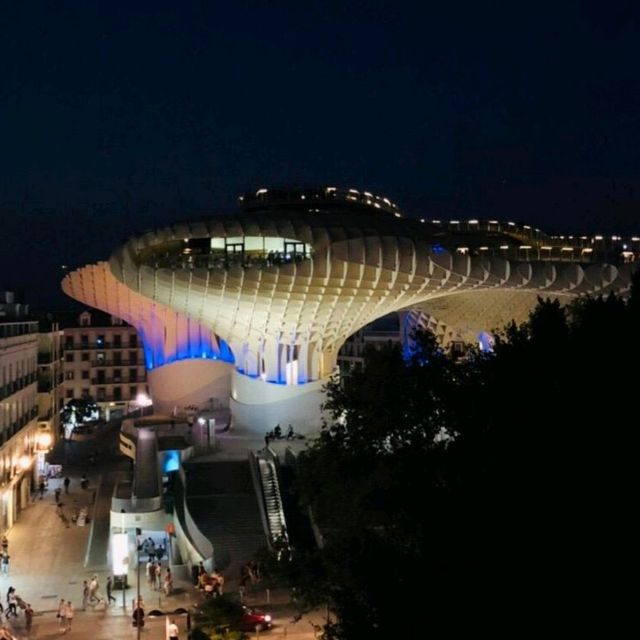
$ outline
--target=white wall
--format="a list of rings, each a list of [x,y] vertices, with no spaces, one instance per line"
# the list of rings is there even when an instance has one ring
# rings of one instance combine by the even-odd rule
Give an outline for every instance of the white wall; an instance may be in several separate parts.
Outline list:
[[[309,435],[317,432],[321,425],[322,414],[320,406],[324,401],[323,386],[328,380],[319,380],[301,385],[287,385],[273,384],[239,374],[235,369],[232,375],[230,408],[232,413],[234,429],[248,430],[261,436],[279,423],[284,435],[290,423],[299,434]]]
[[[197,406],[202,410],[210,409],[210,398],[215,398],[218,402],[220,407],[229,407],[230,377],[233,365],[219,360],[203,359],[190,359],[174,362],[154,369],[148,372],[148,381],[150,392],[154,405],[154,412],[170,414],[175,406],[180,411],[183,407],[192,405]]]

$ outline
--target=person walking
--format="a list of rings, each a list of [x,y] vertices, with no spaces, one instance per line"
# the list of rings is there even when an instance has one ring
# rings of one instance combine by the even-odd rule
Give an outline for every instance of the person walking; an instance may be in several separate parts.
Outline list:
[[[82,610],[84,611],[86,610],[86,606],[89,601],[90,595],[90,589],[87,580],[83,580],[82,602]]]
[[[30,636],[32,627],[34,611],[31,604],[27,603],[24,611],[25,619],[25,628],[28,636]]]
[[[2,552],[2,554],[0,558],[0,569],[2,574],[4,575],[8,575],[9,571],[9,563],[10,557],[7,552]]]
[[[94,600],[96,600],[98,604],[105,601],[104,599],[99,591],[99,584],[98,577],[95,573],[89,585],[90,602],[93,603]]]
[[[65,600],[61,599],[58,606],[57,613],[57,617],[59,622],[59,626],[61,633],[65,633],[66,629],[66,617],[67,609]]]
[[[65,494],[69,494],[70,478],[68,477],[69,476],[65,477],[63,483],[65,491]]]
[[[167,628],[167,633],[169,640],[179,640],[179,630],[173,618]]]
[[[155,581],[155,566],[153,562],[149,560],[146,565],[146,570],[147,580],[149,588],[153,588]]]
[[[107,600],[107,606],[110,606],[111,601],[116,602],[116,599],[113,595],[112,597],[113,580],[112,576],[109,576],[107,580],[106,586]]]
[[[68,600],[66,604],[65,632],[71,630],[73,620],[75,612],[72,603]]]
[[[164,592],[166,596],[171,596],[173,591],[173,581],[172,574],[169,567],[167,569],[164,578]]]
[[[12,613],[14,617],[18,617],[17,609],[17,604],[18,602],[15,590],[12,586],[8,589],[7,600],[8,607],[6,613],[7,621]]]
[[[56,504],[57,506],[60,502],[61,492],[61,488],[59,487],[55,489],[54,494]]]
[[[40,497],[40,500],[43,500],[44,495],[46,487],[46,485],[44,479],[41,479],[39,482],[38,489]]]

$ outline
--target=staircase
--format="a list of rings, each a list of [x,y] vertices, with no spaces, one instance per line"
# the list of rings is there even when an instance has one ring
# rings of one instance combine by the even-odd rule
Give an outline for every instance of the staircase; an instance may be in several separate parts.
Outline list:
[[[223,461],[221,462],[195,462],[185,465],[187,500],[187,505],[195,523],[203,534],[213,544],[215,567],[223,572],[227,581],[237,581],[242,565],[251,560],[254,553],[267,544],[262,523],[257,499],[251,477],[249,463],[245,461]]]

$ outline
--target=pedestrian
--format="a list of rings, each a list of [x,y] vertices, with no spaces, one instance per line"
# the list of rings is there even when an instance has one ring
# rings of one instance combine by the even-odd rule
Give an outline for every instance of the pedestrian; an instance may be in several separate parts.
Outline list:
[[[155,567],[155,579],[154,588],[157,592],[161,590],[161,565],[159,562]]]
[[[87,489],[89,485],[89,481],[86,475],[87,474],[83,474],[81,480],[81,487],[84,491],[85,490]]]
[[[66,620],[65,632],[71,630],[73,620],[75,611],[73,606],[71,602],[67,600],[66,607],[66,617],[65,622]]]
[[[166,596],[172,595],[173,587],[173,581],[171,572],[169,567],[168,569],[167,567],[164,579],[164,591]]]
[[[46,485],[44,479],[41,479],[39,482],[38,489],[41,501],[43,499],[45,491]]]
[[[179,640],[179,630],[176,624],[175,625],[175,620],[172,619],[169,624],[167,629],[167,633],[169,640]]]
[[[155,581],[155,566],[153,562],[149,560],[146,565],[146,571],[148,586],[152,589]]]
[[[9,571],[9,562],[10,558],[8,554],[8,553],[3,551],[0,560],[0,566],[2,574],[7,575],[8,575]]]
[[[3,552],[7,552],[8,550],[8,543],[9,545],[8,539],[6,535],[3,535],[2,538],[0,545],[1,547]]]
[[[9,628],[3,625],[0,629],[0,640],[16,640],[15,638],[10,631]]]
[[[89,601],[90,593],[90,589],[87,580],[83,580],[82,602],[82,610],[84,611],[86,610],[86,606]]]
[[[98,590],[99,584],[98,580],[97,575],[94,575],[89,584],[89,603],[93,603],[94,599],[100,602],[100,598],[98,594]]]
[[[24,611],[25,619],[25,627],[28,635],[32,634],[31,633],[34,611],[29,603],[27,603]]]
[[[243,564],[240,570],[240,586],[244,589],[246,588],[247,584],[250,580],[250,570],[247,564]]]
[[[64,483],[65,494],[69,494],[70,479],[68,476],[64,478],[63,485]]]
[[[61,495],[61,488],[59,487],[55,489],[54,494],[56,504],[59,504]]]
[[[7,603],[6,618],[7,620],[12,613],[14,617],[17,617],[17,602],[18,602],[15,590],[12,586],[10,586],[7,593]]]
[[[109,576],[106,584],[107,600],[107,605],[109,606],[111,601],[116,602],[116,598],[112,596],[113,580],[112,576]]]
[[[65,600],[61,599],[58,606],[57,612],[57,616],[61,633],[65,633],[66,629],[66,615],[67,609]]]
[[[132,623],[134,627],[144,627],[144,614],[145,616],[144,608],[141,603],[137,603],[137,606],[134,608],[132,617],[133,619]]]

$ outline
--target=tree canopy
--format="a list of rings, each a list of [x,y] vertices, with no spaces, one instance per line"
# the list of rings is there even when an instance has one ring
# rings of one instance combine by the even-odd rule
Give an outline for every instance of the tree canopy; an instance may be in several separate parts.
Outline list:
[[[634,333],[638,325],[637,285],[630,302],[610,294],[607,298],[584,298],[564,308],[556,301],[541,299],[524,325],[511,324],[497,335],[493,355],[470,351],[466,358],[455,360],[441,350],[430,333],[416,335],[416,348],[408,360],[393,346],[367,353],[365,370],[328,384],[328,406],[332,419],[299,458],[296,487],[302,504],[310,506],[325,543],[316,553],[297,553],[286,567],[303,607],[326,603],[332,616],[324,635],[342,639],[395,637],[468,625],[495,631],[514,617],[531,624],[559,615],[570,625],[571,601],[591,602],[602,580],[610,584],[629,560],[632,511],[632,483],[636,422],[634,369],[640,346]]]

